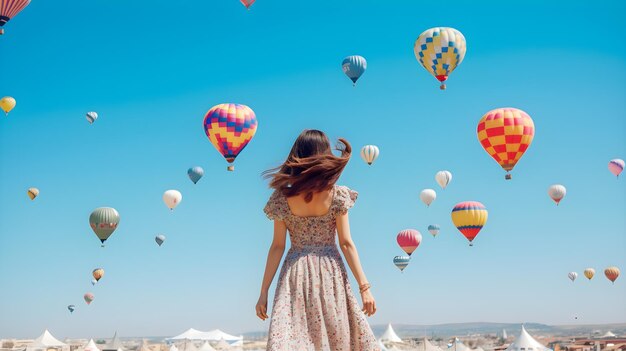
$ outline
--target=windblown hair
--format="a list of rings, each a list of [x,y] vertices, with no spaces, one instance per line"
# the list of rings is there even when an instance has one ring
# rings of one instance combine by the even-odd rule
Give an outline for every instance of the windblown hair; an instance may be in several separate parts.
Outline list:
[[[339,157],[333,154],[329,140],[324,132],[317,130],[304,130],[295,141],[285,162],[280,166],[263,172],[263,177],[271,180],[269,186],[281,192],[285,197],[291,197],[304,193],[306,203],[311,202],[314,193],[323,191],[332,187],[337,181],[348,162],[351,156],[351,146],[347,140],[339,137],[336,149],[342,153]]]

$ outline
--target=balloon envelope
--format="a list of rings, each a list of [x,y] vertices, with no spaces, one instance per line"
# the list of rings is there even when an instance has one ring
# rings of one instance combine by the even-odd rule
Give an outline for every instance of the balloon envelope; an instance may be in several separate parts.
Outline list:
[[[614,175],[618,177],[624,169],[625,165],[625,161],[621,159],[614,159],[609,162],[608,167],[609,171]]]
[[[563,185],[557,184],[550,186],[548,190],[548,194],[553,201],[558,205],[562,199],[563,199],[566,194],[566,189]]]
[[[587,279],[591,280],[595,274],[595,269],[591,268],[588,268],[584,270],[584,274]]]
[[[445,171],[440,171],[436,173],[435,178],[436,182],[439,184],[442,189],[445,189],[452,179],[452,175],[451,172],[444,170]]]
[[[156,244],[157,243],[160,247],[166,239],[165,235],[160,234],[155,237]]]
[[[196,184],[202,178],[204,174],[204,170],[201,167],[197,166],[188,169],[188,176],[193,183]]]
[[[34,200],[39,194],[39,190],[36,188],[32,187],[28,189],[27,194],[31,200]]]
[[[94,297],[93,293],[87,293],[84,295],[84,299],[85,301],[88,305],[94,300],[95,296]]]
[[[342,62],[342,69],[345,75],[352,80],[354,85],[360,77],[365,71],[367,67],[367,63],[364,57],[357,55],[353,55],[345,58]]]
[[[568,277],[572,282],[575,281],[578,275],[576,272],[570,272],[569,274],[568,272]]]
[[[361,156],[364,161],[369,165],[373,165],[371,164],[376,160],[379,155],[379,149],[377,146],[373,145],[365,145],[361,150]]]
[[[167,190],[163,195],[163,200],[166,205],[166,206],[172,210],[179,205],[182,200],[182,195],[179,191],[175,190]]]
[[[442,83],[440,88],[445,90],[445,82],[449,76],[463,60],[466,52],[466,41],[462,33],[453,28],[445,27],[435,27],[427,30],[420,34],[414,44],[414,53],[416,58],[425,69],[438,80]]]
[[[104,269],[101,268],[97,268],[93,270],[92,274],[95,280],[98,281],[104,276]]]
[[[256,0],[240,0],[240,1],[248,10],[250,7]]]
[[[13,97],[7,96],[6,96],[1,99],[0,100],[0,108],[4,111],[6,115],[16,106],[16,101]],[[1,19],[0,22],[1,24]]]
[[[408,229],[400,231],[397,235],[397,242],[402,249],[410,256],[417,248],[420,244],[422,239],[421,233],[414,229]]]
[[[428,230],[434,238],[435,237],[438,235],[438,234],[440,230],[440,226],[437,224],[433,224],[428,226]]]
[[[67,307],[70,312],[73,313],[75,309],[75,305],[68,305]]]
[[[102,244],[108,239],[117,228],[119,223],[120,219],[119,213],[114,208],[106,207],[101,207],[94,210],[91,214],[89,218],[89,222],[90,226],[94,232],[100,240]]]
[[[620,273],[620,271],[618,267],[613,266],[611,267],[606,268],[604,272],[606,277],[612,282],[616,282],[614,281],[619,277]]]
[[[86,114],[86,118],[89,123],[92,124],[95,122],[98,117],[98,114],[95,112],[87,112]]]
[[[421,201],[427,205],[428,207],[436,198],[436,194],[435,190],[431,189],[425,189],[421,191],[420,196]]]
[[[233,163],[235,159],[253,138],[256,132],[258,124],[255,114],[247,105],[227,103],[214,106],[205,115],[203,124],[205,133],[213,145],[223,156],[229,163]],[[233,170],[232,166],[229,166],[228,170]]]
[[[467,201],[456,204],[452,210],[451,215],[452,221],[457,228],[469,241],[471,247],[473,241],[486,223],[488,216],[488,211],[482,203],[474,201]]]
[[[410,257],[408,256],[395,256],[393,260],[393,261],[397,268],[401,270],[402,271],[407,267],[410,262]]]
[[[514,108],[500,108],[487,112],[478,123],[477,132],[478,139],[484,149],[507,173],[512,170],[531,144],[535,133],[534,123],[530,116],[524,111]],[[508,173],[505,179],[511,179]]]

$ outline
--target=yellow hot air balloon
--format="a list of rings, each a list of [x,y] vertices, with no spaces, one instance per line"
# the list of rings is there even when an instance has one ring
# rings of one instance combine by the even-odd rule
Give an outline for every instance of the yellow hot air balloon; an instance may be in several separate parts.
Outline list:
[[[28,189],[27,194],[31,200],[34,200],[39,194],[39,190],[36,188],[32,187]]]
[[[458,203],[452,210],[451,217],[454,224],[457,228],[469,241],[471,246],[473,246],[473,241],[486,223],[488,218],[488,211],[482,203],[474,201],[465,201],[467,202]]]
[[[587,279],[591,280],[595,274],[595,270],[592,268],[588,268],[584,270],[584,274]]]
[[[8,117],[8,113],[16,106],[16,101],[13,97],[7,96],[6,96],[1,99],[0,100],[0,108],[5,111],[5,113]]]
[[[93,270],[92,274],[95,280],[98,281],[104,276],[104,270],[101,268],[97,268]]]
[[[441,82],[440,89],[445,90],[446,86],[444,83],[448,77],[463,60],[466,52],[466,42],[462,33],[454,28],[444,27],[435,27],[427,30],[420,34],[414,45],[414,53],[417,59],[428,72]]]

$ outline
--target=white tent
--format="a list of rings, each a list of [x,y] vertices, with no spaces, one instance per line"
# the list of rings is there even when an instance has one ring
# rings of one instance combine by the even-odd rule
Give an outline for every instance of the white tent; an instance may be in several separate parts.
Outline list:
[[[194,345],[193,341],[189,340],[186,340],[182,346],[181,349],[181,351],[198,351],[197,347]]]
[[[387,347],[384,345],[381,339],[378,339],[378,345],[381,350],[382,351],[388,351]]]
[[[607,333],[600,337],[603,338],[616,338],[616,334],[612,333],[611,331],[607,331]]]
[[[179,351],[178,347],[174,344],[172,344],[169,350],[170,351]]]
[[[93,339],[89,339],[91,340],[87,343],[87,345],[83,347],[83,351],[100,351],[100,350],[95,343]]]
[[[386,330],[380,338],[381,341],[386,342],[402,342],[402,339],[396,334],[391,325],[392,324],[388,324],[388,326]]]
[[[69,350],[69,346],[66,344],[60,341],[50,334],[49,330],[45,330],[43,334],[33,341],[27,348],[28,351],[42,350],[46,350],[52,348],[60,349],[65,350]]]
[[[208,341],[205,341],[203,345],[200,347],[199,351],[215,351],[215,349],[210,345]]]
[[[522,330],[520,335],[513,343],[509,345],[506,351],[552,351],[550,348],[546,347],[537,341],[525,330],[524,326],[522,326]]]
[[[117,333],[116,331],[110,343],[103,347],[103,349],[104,351],[113,350],[124,350],[121,341],[117,335]]]
[[[243,340],[243,336],[235,336],[224,332],[218,329],[213,330],[205,332],[191,328],[179,335],[168,339],[169,340],[194,340],[215,341],[224,340],[228,342],[233,342]]]
[[[455,338],[454,342],[451,347],[448,348],[452,351],[471,351],[471,349],[460,341],[458,338]]]
[[[440,347],[433,345],[425,336],[422,341],[422,347],[418,349],[422,351],[442,351],[442,349]]]
[[[222,339],[216,344],[216,348],[220,350],[226,350],[230,348],[230,344],[224,339]]]

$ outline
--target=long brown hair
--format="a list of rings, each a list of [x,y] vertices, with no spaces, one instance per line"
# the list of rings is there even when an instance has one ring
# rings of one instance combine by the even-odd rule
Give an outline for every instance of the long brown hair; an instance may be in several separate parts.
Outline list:
[[[349,141],[339,137],[336,149],[341,152],[340,156],[334,155],[328,138],[324,132],[317,130],[304,130],[295,141],[285,162],[280,166],[263,172],[263,178],[271,178],[269,186],[281,192],[287,197],[295,196],[304,193],[306,203],[311,202],[314,193],[326,190],[333,186],[336,182],[350,159],[352,149]]]

